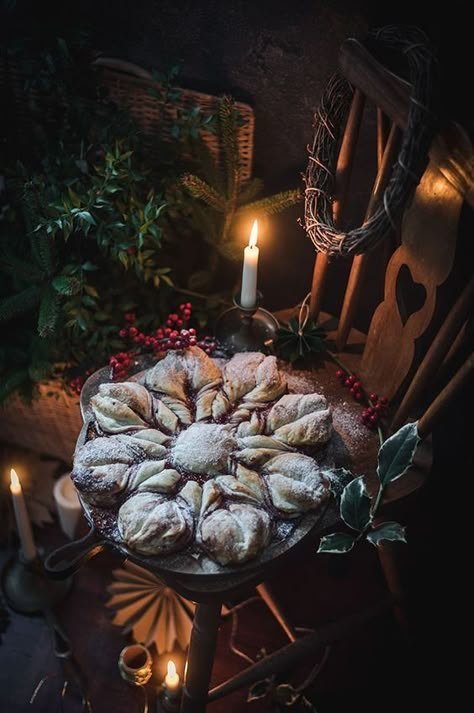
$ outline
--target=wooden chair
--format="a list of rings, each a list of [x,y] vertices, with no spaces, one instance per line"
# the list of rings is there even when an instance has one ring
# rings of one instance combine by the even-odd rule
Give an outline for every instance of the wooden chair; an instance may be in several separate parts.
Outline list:
[[[321,311],[333,268],[332,260],[324,253],[316,254],[311,291],[311,315],[315,321],[326,322],[332,327],[329,335],[336,350],[355,373],[359,374],[366,391],[387,395],[392,404],[388,431],[393,432],[409,420],[418,419],[419,434],[425,439],[445,414],[450,404],[472,376],[474,361],[468,326],[474,302],[474,281],[471,268],[466,277],[459,265],[463,258],[462,243],[471,237],[459,231],[464,208],[474,208],[474,156],[472,144],[461,127],[452,123],[441,128],[431,144],[428,164],[411,203],[404,212],[397,243],[386,267],[383,299],[374,311],[367,336],[354,328],[364,286],[378,266],[381,257],[367,252],[352,259],[340,314],[336,321]],[[334,219],[339,226],[350,211],[350,178],[366,102],[373,103],[377,118],[377,172],[368,203],[366,219],[370,217],[381,199],[397,154],[397,137],[406,127],[411,91],[410,85],[384,68],[357,40],[349,39],[341,46],[340,69],[355,90],[339,153],[335,183]],[[389,590],[399,598],[401,594],[401,586],[393,555],[394,547],[388,543],[377,549]],[[419,479],[413,479],[397,497],[418,488],[427,472]],[[415,302],[409,292],[414,285],[418,291]],[[430,457],[425,441],[425,456]]]
[[[466,326],[474,300],[474,281],[472,277],[456,291],[448,310],[445,300],[439,300],[439,291],[453,270],[462,205],[474,206],[474,156],[471,144],[460,127],[450,124],[438,134],[432,144],[429,163],[411,204],[405,212],[400,233],[400,244],[394,251],[386,270],[384,299],[374,312],[367,336],[353,327],[361,292],[370,270],[372,255],[366,254],[353,258],[340,317],[329,335],[351,370],[360,374],[366,389],[386,394],[393,404],[390,429],[396,429],[409,419],[419,417],[418,428],[423,439],[414,476],[399,483],[389,492],[388,499],[392,501],[412,492],[424,482],[430,467],[429,434],[473,372],[474,357],[471,353],[434,399],[431,387],[436,376],[443,374],[467,346]],[[400,584],[390,548],[385,545],[378,552],[389,590],[393,596],[373,609],[324,627],[314,634],[295,641],[293,628],[263,584],[259,588],[287,633],[290,644],[214,689],[207,697],[205,679],[210,677],[221,604],[198,604],[191,642],[183,713],[205,710],[205,700],[212,701],[270,674],[283,671],[325,643],[337,639],[400,597]],[[341,217],[346,204],[352,165],[366,98],[377,107],[377,146],[378,170],[369,202],[369,211],[373,210],[382,194],[396,156],[396,136],[405,128],[411,86],[389,72],[355,40],[347,40],[341,48],[340,67],[355,91],[340,151],[336,182],[335,215]],[[311,313],[314,318],[333,326],[335,320],[321,309],[331,270],[331,261],[321,252],[316,258],[311,293]],[[422,286],[425,296],[422,305],[407,315],[400,307],[399,273],[410,271],[413,280]],[[285,318],[296,312],[287,309],[278,316]],[[332,379],[333,365],[327,365],[328,381]]]
[[[458,231],[463,205],[474,206],[474,159],[471,141],[459,126],[451,124],[441,130],[432,143],[429,163],[410,206],[406,209],[400,230],[400,243],[386,267],[384,299],[374,312],[367,337],[360,337],[362,350],[359,373],[367,390],[384,393],[397,407],[392,414],[392,429],[398,428],[409,417],[418,415],[427,386],[445,361],[451,361],[461,348],[465,328],[473,301],[474,283],[472,279],[456,291],[448,314],[446,314],[446,298],[439,300],[439,288],[445,284],[453,270],[458,240]],[[380,201],[396,156],[396,134],[406,126],[411,86],[386,70],[355,40],[347,40],[341,48],[340,65],[342,72],[355,88],[353,100],[340,151],[336,177],[335,220],[340,221],[345,210],[356,145],[366,99],[374,103],[377,110],[377,156],[378,170],[369,201],[368,217]],[[371,266],[372,254],[366,253],[353,258],[337,328],[333,335],[338,351],[343,352],[355,337],[353,326],[364,284]],[[311,292],[311,314],[316,321],[320,315],[324,295],[332,264],[324,253],[316,255]],[[469,358],[449,386],[438,396],[424,417],[421,425],[427,433],[456,391],[468,377],[473,365]],[[418,285],[422,294],[421,304],[406,315],[400,288],[403,273]]]
[[[396,483],[389,495],[389,500],[395,500],[419,487],[426,477],[429,455],[426,438],[453,398],[472,373],[474,359],[471,355],[424,411],[427,386],[465,347],[465,327],[474,298],[473,278],[455,296],[448,313],[438,298],[439,287],[446,281],[454,263],[457,234],[463,203],[474,204],[474,161],[471,145],[460,128],[451,125],[441,132],[433,143],[428,166],[403,221],[400,246],[396,248],[387,266],[384,299],[373,315],[368,336],[353,328],[362,288],[371,266],[371,254],[353,258],[341,314],[335,327],[329,335],[351,370],[360,374],[366,388],[387,394],[394,405],[391,428],[395,428],[410,418],[420,416],[419,429],[425,441],[420,453],[428,456],[415,470],[415,477]],[[204,713],[207,704],[273,673],[281,672],[329,642],[340,638],[378,612],[394,603],[391,597],[376,606],[296,640],[294,630],[263,581],[269,576],[270,568],[263,568],[251,575],[232,574],[215,584],[192,582],[161,573],[166,582],[184,596],[197,602],[189,653],[181,713]],[[356,41],[350,39],[342,47],[340,61],[343,73],[356,88],[340,152],[337,176],[337,196],[334,210],[337,217],[342,215],[348,193],[349,181],[365,99],[371,100],[377,107],[378,126],[377,139],[378,172],[370,200],[371,210],[381,195],[395,156],[396,134],[405,127],[410,86],[388,72]],[[238,591],[256,585],[291,640],[288,645],[210,691],[209,687],[222,602]],[[335,323],[321,308],[331,269],[331,262],[322,253],[317,255],[311,292],[311,316],[329,324]],[[423,305],[408,315],[401,312],[398,276],[405,265],[410,271],[413,279],[423,287],[425,294]],[[389,549],[381,549],[381,560],[391,593],[399,596],[399,586]],[[328,364],[322,378],[334,383],[334,366]],[[416,348],[426,336],[430,339],[423,354]],[[375,474],[368,473],[369,488]],[[323,533],[318,525],[316,537]]]

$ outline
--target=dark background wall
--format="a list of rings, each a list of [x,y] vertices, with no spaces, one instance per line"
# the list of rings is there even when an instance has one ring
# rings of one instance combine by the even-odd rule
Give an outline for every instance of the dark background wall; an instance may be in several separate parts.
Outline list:
[[[11,43],[29,34],[71,37],[84,33],[89,37],[93,47],[105,55],[122,58],[151,69],[165,70],[175,65],[181,65],[179,81],[182,85],[216,94],[229,92],[254,108],[256,118],[254,164],[254,174],[264,179],[267,193],[303,185],[300,178],[306,164],[306,145],[312,141],[312,117],[327,81],[336,68],[339,46],[347,36],[365,37],[368,28],[391,22],[419,24],[439,47],[444,84],[442,105],[448,113],[465,119],[465,91],[461,90],[464,42],[458,40],[463,17],[432,8],[418,7],[416,0],[406,9],[402,3],[392,7],[368,0],[260,0],[254,3],[247,0],[85,0],[74,2],[66,0],[4,0],[4,20],[0,26],[4,41]],[[282,308],[302,299],[310,287],[314,250],[297,221],[302,211],[301,206],[269,220],[261,237],[260,285],[270,308]],[[353,206],[350,216],[353,223],[361,219],[363,206],[374,169],[375,153],[373,149],[374,115],[367,114],[362,149],[351,190]],[[327,308],[335,312],[341,302],[347,263],[336,266],[336,279],[327,299]],[[381,296],[381,280],[367,293],[359,326],[366,327],[371,309]]]
[[[114,18],[103,3],[94,3],[94,21],[91,26],[94,44],[106,54],[123,57],[142,66],[164,68],[177,64],[181,65],[180,81],[183,85],[217,94],[228,92],[253,106],[256,120],[254,152],[254,174],[263,178],[267,192],[301,186],[301,175],[306,163],[306,144],[311,141],[313,113],[326,83],[336,67],[339,44],[349,35],[365,35],[367,7],[363,1],[334,3],[306,0],[295,3],[265,0],[253,3],[243,0],[224,2],[218,0],[162,2],[138,0],[130,13],[130,2],[114,2]],[[261,241],[260,285],[271,308],[280,308],[299,301],[309,289],[313,257],[313,247],[296,222],[302,210],[298,207],[267,222]],[[82,3],[82,12],[92,3]]]
[[[298,2],[230,0],[134,0],[84,0],[76,3],[47,0],[41,3],[23,0],[14,4],[3,27],[7,41],[30,33],[66,37],[76,36],[80,32],[87,34],[93,47],[107,56],[119,57],[149,69],[165,70],[178,64],[181,68],[178,81],[181,85],[214,94],[231,93],[239,100],[250,103],[255,113],[254,174],[264,179],[266,193],[301,186],[301,175],[306,165],[306,147],[312,138],[312,117],[326,83],[337,66],[338,47],[347,36],[364,36],[367,28],[367,2],[325,2],[321,0],[302,0]],[[314,249],[297,223],[302,211],[300,206],[267,221],[261,240],[260,285],[271,308],[281,308],[297,302],[304,297],[310,286]]]

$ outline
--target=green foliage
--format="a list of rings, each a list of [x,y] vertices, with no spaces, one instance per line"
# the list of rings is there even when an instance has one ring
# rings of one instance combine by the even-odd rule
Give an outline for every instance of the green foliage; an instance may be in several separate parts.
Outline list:
[[[341,497],[340,508],[341,517],[346,524],[351,528],[358,531],[362,531],[368,524],[370,520],[370,499],[366,494],[363,476],[353,480],[345,487]]]
[[[366,491],[363,477],[357,477],[345,486],[340,499],[340,516],[353,533],[339,532],[322,537],[318,552],[333,553],[344,553],[350,551],[356,542],[364,538],[377,547],[383,540],[406,542],[405,530],[398,522],[388,521],[373,525],[387,485],[405,474],[412,464],[417,446],[420,440],[416,423],[409,423],[401,428],[381,445],[378,455],[377,475],[379,487],[373,504]]]
[[[324,341],[327,335],[323,329],[317,326],[311,318],[302,323],[295,316],[289,320],[288,325],[280,327],[277,331],[274,343],[275,350],[280,357],[291,362],[294,362],[311,354],[325,352],[326,348]]]
[[[197,312],[198,327],[207,319],[207,313],[228,295],[210,290],[210,277],[218,272],[223,260],[234,260],[242,254],[231,237],[236,216],[251,204],[255,212],[281,209],[292,202],[292,193],[255,203],[263,187],[258,178],[242,185],[237,132],[242,120],[229,97],[224,97],[215,116],[197,106],[182,106],[181,91],[174,84],[178,68],[156,75],[157,85],[149,92],[159,101],[166,120],[164,132],[152,136],[161,159],[151,161],[140,131],[127,112],[109,100],[95,73],[83,42],[73,50],[61,39],[54,46],[40,47],[41,40],[11,54],[11,63],[23,78],[29,114],[19,137],[17,121],[6,122],[6,160],[0,170],[6,177],[6,207],[0,215],[0,320],[8,337],[0,349],[0,402],[13,393],[33,397],[38,383],[50,379],[61,379],[65,382],[105,363],[110,355],[127,347],[119,333],[124,323],[124,313],[136,310],[140,315],[139,329],[149,330],[160,322],[178,300],[172,296],[176,282],[194,291],[207,291],[202,310]],[[223,164],[217,167],[201,137],[216,132],[222,147]]]
[[[13,393],[34,394],[35,384],[49,378],[58,378],[76,369],[84,371],[104,363],[112,351],[123,346],[116,335],[123,323],[123,313],[139,303],[147,305],[145,320],[153,313],[157,320],[166,312],[172,283],[166,250],[163,218],[167,205],[164,195],[167,183],[175,178],[168,167],[151,170],[141,146],[141,137],[128,116],[109,101],[97,84],[87,57],[87,66],[73,58],[62,41],[38,59],[16,57],[21,72],[25,76],[31,114],[31,133],[26,132],[17,148],[22,157],[2,167],[7,177],[7,208],[0,223],[0,321],[6,323],[8,339],[0,350],[1,401]]]
[[[371,530],[367,534],[367,540],[376,546],[382,541],[399,541],[406,542],[405,529],[398,523],[394,521],[386,521]]]
[[[340,553],[349,552],[353,547],[356,541],[357,537],[356,535],[350,533],[340,532],[333,533],[322,538],[318,549],[318,553]]]
[[[402,427],[399,431],[384,442],[379,451],[378,460],[377,475],[381,485],[384,487],[403,475],[411,464],[418,444],[420,440],[417,429],[416,423],[408,423]]]
[[[243,183],[241,175],[241,158],[238,137],[238,130],[242,120],[231,97],[223,96],[220,101],[215,129],[221,148],[222,159],[221,166],[212,161],[209,155],[204,157],[205,147],[200,145],[199,156],[201,175],[189,172],[182,176],[182,185],[187,193],[195,200],[190,203],[188,218],[201,234],[208,247],[207,253],[214,253],[213,257],[207,260],[206,269],[201,271],[197,279],[199,285],[210,284],[221,263],[221,259],[233,261],[241,259],[243,246],[235,244],[235,231],[238,221],[247,214],[253,217],[276,214],[297,203],[302,198],[299,190],[286,191],[259,200],[255,200],[263,189],[262,180],[255,178]],[[196,277],[193,276],[191,284],[196,285]]]

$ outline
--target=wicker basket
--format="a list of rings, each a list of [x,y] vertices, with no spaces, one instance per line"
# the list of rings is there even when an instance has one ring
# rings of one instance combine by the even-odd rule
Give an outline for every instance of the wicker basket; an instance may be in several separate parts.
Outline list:
[[[153,139],[159,131],[161,141],[172,141],[171,128],[179,111],[199,106],[204,117],[215,114],[219,105],[219,97],[183,88],[178,89],[178,97],[173,100],[173,104],[167,104],[155,97],[150,90],[160,88],[160,85],[149,72],[131,63],[112,58],[98,58],[93,65],[99,70],[102,82],[106,86],[110,98],[120,106],[125,106],[143,132],[145,146],[151,159],[159,159],[160,145]],[[29,108],[30,98],[39,96],[32,90],[24,91],[25,81],[14,65],[9,64],[0,61],[0,84],[2,95],[8,98],[8,110],[13,112],[19,133],[30,124]],[[254,126],[255,122],[253,109],[247,104],[236,102],[235,107],[243,121],[238,130],[238,142],[241,161],[241,179],[244,183],[252,176]],[[218,138],[214,133],[201,129],[201,136],[218,164],[221,160],[221,148]],[[47,102],[43,102],[43,108],[47,111]]]
[[[58,384],[41,385],[40,396],[31,404],[26,404],[19,399],[12,400],[4,407],[0,407],[0,440],[26,448],[32,451],[61,459],[67,463],[71,461],[75,446],[82,424],[77,398],[67,396]],[[199,105],[204,115],[215,113],[219,101],[217,97],[186,89],[182,89],[173,109],[156,99],[149,91],[158,84],[148,72],[130,63],[115,59],[101,58],[94,63],[99,69],[112,99],[118,104],[126,106],[143,131],[148,149],[152,157],[157,156],[158,148],[152,137],[159,130],[163,140],[172,139],[169,132],[173,121],[173,112]],[[14,112],[19,132],[29,121],[29,98],[23,89],[24,81],[14,67],[0,63],[0,85],[9,97],[9,108]],[[236,103],[236,108],[243,120],[238,136],[241,159],[241,174],[243,182],[251,177],[253,148],[254,120],[253,110],[246,104]],[[216,135],[203,131],[202,136],[216,161],[220,162],[220,147]]]
[[[58,384],[54,383],[40,385],[40,396],[31,403],[27,403],[18,398],[14,399],[0,409],[0,434],[1,440],[12,445],[17,445],[31,451],[57,458],[67,463],[71,462],[77,438],[82,426],[78,398],[67,395]]]
[[[151,89],[160,87],[159,83],[146,71],[130,63],[115,59],[101,58],[94,63],[101,70],[103,80],[113,101],[120,105],[125,106],[143,131],[147,148],[152,158],[159,158],[159,148],[153,138],[159,128],[161,140],[172,140],[170,131],[178,112],[199,106],[204,117],[214,114],[218,111],[219,98],[214,96],[187,89],[179,89],[179,97],[170,105],[164,103],[151,94]],[[241,179],[244,183],[252,176],[254,122],[254,114],[252,108],[247,104],[236,102],[235,107],[243,121],[238,131],[238,141],[241,160]],[[201,135],[214,158],[219,164],[221,157],[221,148],[217,136],[209,131],[201,130]]]

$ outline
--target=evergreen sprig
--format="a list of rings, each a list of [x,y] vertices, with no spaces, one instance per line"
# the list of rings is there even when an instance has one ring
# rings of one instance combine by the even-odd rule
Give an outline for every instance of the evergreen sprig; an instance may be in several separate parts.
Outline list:
[[[167,303],[171,277],[164,246],[163,217],[167,204],[163,196],[166,181],[170,181],[170,167],[154,172],[152,188],[151,172],[137,132],[124,112],[110,102],[98,85],[90,65],[75,60],[62,42],[37,59],[17,57],[19,71],[26,77],[31,135],[25,130],[18,150],[23,159],[1,166],[7,178],[6,194],[7,206],[0,221],[0,322],[15,323],[0,351],[0,402],[13,393],[32,395],[38,382],[65,375],[71,370],[93,368],[105,362],[111,352],[121,346],[117,336],[125,311],[133,309],[140,299],[156,315],[170,310]]]
[[[236,260],[241,257],[241,246],[235,242],[235,227],[240,217],[251,213],[256,217],[263,215],[272,215],[287,209],[301,200],[301,194],[299,190],[286,191],[256,200],[263,189],[262,181],[256,177],[244,183],[241,176],[241,164],[242,160],[238,139],[238,131],[241,120],[232,97],[224,96],[220,101],[217,115],[216,134],[221,147],[222,160],[221,165],[209,160],[202,161],[203,146],[200,147],[200,165],[204,169],[201,175],[189,172],[183,175],[181,183],[185,190],[196,202],[190,206],[189,214],[194,226],[198,228],[203,236],[211,235],[210,250],[225,259]],[[211,266],[194,276],[193,287],[197,278],[201,284],[210,283],[219,266],[219,261],[215,256],[209,259]]]

